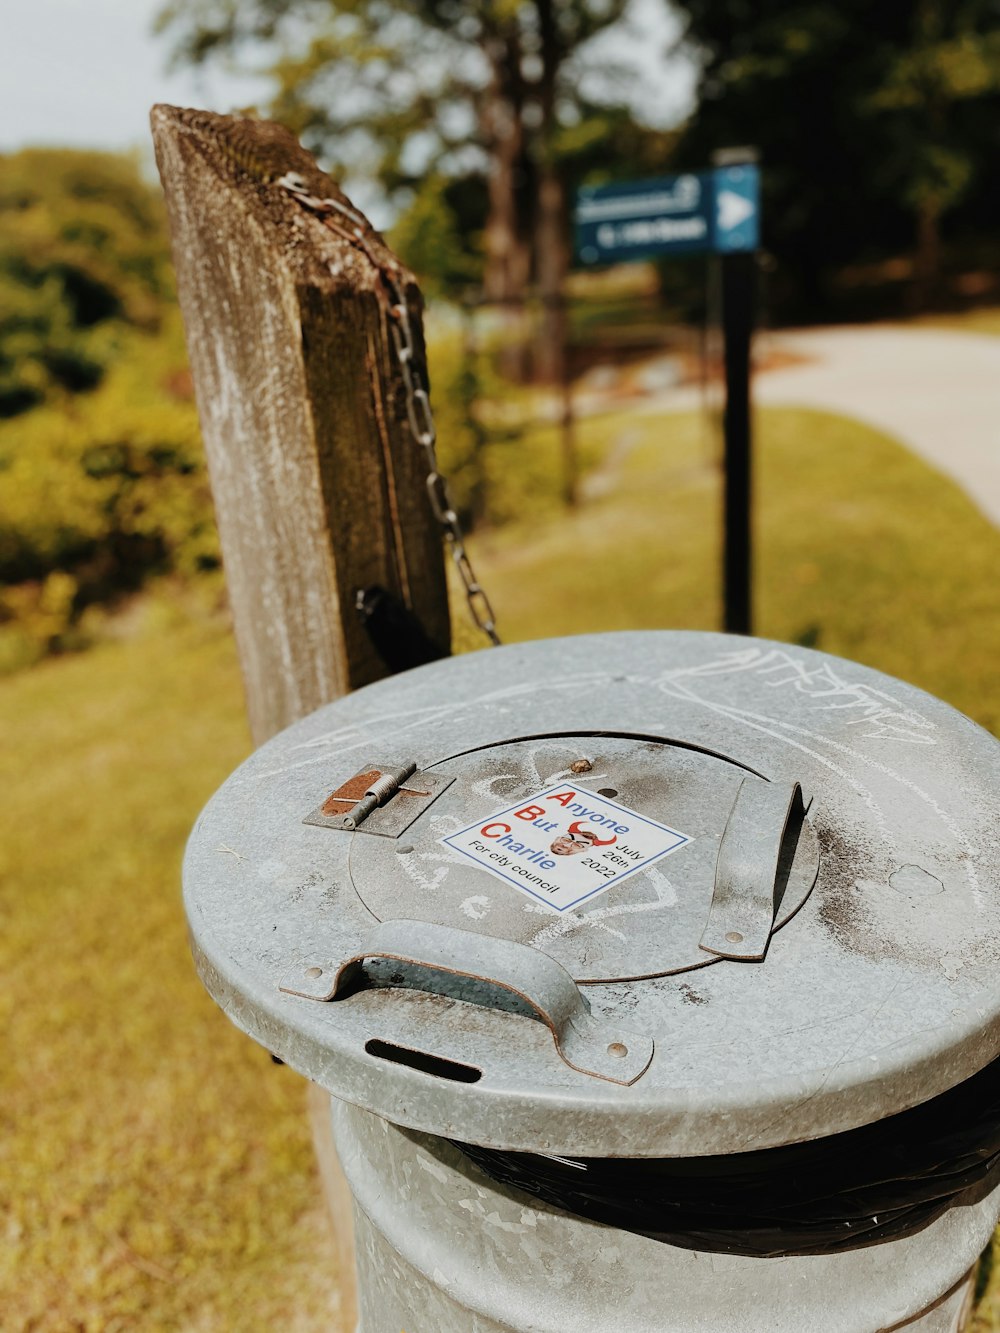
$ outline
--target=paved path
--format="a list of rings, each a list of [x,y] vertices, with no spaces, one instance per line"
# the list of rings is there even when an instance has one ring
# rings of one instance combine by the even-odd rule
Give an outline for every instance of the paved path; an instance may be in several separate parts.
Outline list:
[[[761,374],[755,380],[756,402],[821,408],[864,421],[897,438],[926,461],[956,481],[991,520],[1000,526],[1000,338],[953,331],[878,326],[819,329],[773,335],[772,346],[810,359],[803,364]]]
[[[757,374],[753,385],[756,403],[822,409],[861,420],[890,435],[958,483],[987,517],[1000,527],[1000,336],[882,325],[826,328],[768,334],[768,352],[789,352],[803,361],[785,368]],[[689,384],[651,396],[638,411],[650,412],[699,410],[704,405],[701,391]]]

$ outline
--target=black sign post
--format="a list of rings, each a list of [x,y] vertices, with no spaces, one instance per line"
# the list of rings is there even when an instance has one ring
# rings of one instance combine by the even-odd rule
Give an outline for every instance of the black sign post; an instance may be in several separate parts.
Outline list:
[[[725,398],[723,421],[724,447],[724,530],[723,575],[724,630],[731,633],[748,634],[752,633],[752,468],[751,349],[756,310],[757,261],[754,251],[722,253],[717,260],[721,271],[721,306],[724,352]],[[755,149],[722,149],[713,154],[713,165],[731,168],[746,164],[755,167],[757,156]]]
[[[751,253],[721,256],[721,297],[724,349],[725,401],[723,416],[724,455],[724,539],[723,562],[724,630],[731,633],[746,634],[752,633],[752,565],[753,551],[751,510],[752,488],[752,423],[750,393],[751,341],[754,323],[756,288],[756,259]]]
[[[752,625],[751,580],[751,415],[750,392],[751,344],[755,318],[756,252],[759,242],[759,173],[755,148],[717,150],[711,171],[580,189],[576,204],[576,252],[584,264],[628,262],[665,254],[710,253],[719,256],[726,391],[724,418],[724,541],[723,564],[724,627],[728,632],[750,634]]]

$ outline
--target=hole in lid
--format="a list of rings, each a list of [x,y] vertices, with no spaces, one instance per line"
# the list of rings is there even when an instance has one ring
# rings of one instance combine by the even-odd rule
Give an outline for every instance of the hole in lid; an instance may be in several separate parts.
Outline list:
[[[369,1054],[392,1063],[403,1065],[433,1076],[457,1082],[470,1084],[480,1081],[483,1072],[471,1066],[442,1057],[376,1039],[370,1039],[365,1044],[365,1051]]]
[[[618,794],[618,790],[607,786],[606,788],[597,789],[597,794],[607,798],[616,798]]]
[[[735,944],[743,942],[744,938],[743,934],[737,931],[731,931],[726,933],[725,937],[727,941]]]
[[[314,979],[321,977],[323,974],[323,969],[317,966],[311,966],[305,970],[305,975],[307,978]]]
[[[607,1047],[608,1054],[618,1058],[625,1058],[628,1054],[628,1048],[624,1043],[618,1042],[613,1042]]]

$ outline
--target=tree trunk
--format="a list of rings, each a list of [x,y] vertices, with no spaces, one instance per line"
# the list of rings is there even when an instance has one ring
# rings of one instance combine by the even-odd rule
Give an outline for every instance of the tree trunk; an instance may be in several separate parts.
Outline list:
[[[518,193],[524,170],[525,143],[519,94],[518,52],[507,42],[497,38],[486,49],[493,69],[481,116],[482,130],[491,158],[488,182],[488,214],[485,229],[485,251],[484,291],[488,300],[505,303],[523,300],[530,271],[530,251],[526,244],[518,207]]]
[[[519,199],[525,172],[525,141],[521,102],[520,57],[518,43],[496,37],[487,45],[486,52],[491,63],[492,73],[481,116],[482,133],[491,158],[488,179],[488,211],[484,237],[485,244],[484,293],[487,302],[499,305],[502,342],[499,359],[501,373],[518,383],[527,379],[528,360],[524,330],[524,300],[531,269],[531,256],[520,214]]]
[[[568,244],[565,190],[554,155],[553,143],[557,131],[556,104],[560,67],[565,54],[559,30],[554,0],[536,0],[540,39],[541,75],[538,92],[541,126],[538,147],[538,185],[534,232],[536,273],[543,309],[541,335],[538,343],[536,363],[537,377],[548,383],[566,384],[568,375],[566,359],[567,327],[564,293],[570,258]]]
[[[914,313],[922,312],[935,300],[940,287],[941,265],[940,208],[935,200],[927,200],[918,207],[916,221],[916,247],[913,282],[911,292],[911,307]]]
[[[542,72],[538,90],[541,124],[539,151],[537,203],[535,218],[535,252],[536,272],[542,305],[541,331],[536,347],[536,378],[559,387],[561,408],[562,495],[567,505],[575,505],[577,493],[577,462],[568,347],[569,335],[565,288],[570,262],[565,188],[554,154],[554,139],[557,131],[556,102],[560,68],[565,55],[553,0],[537,0]]]
[[[548,383],[560,383],[566,369],[566,344],[568,331],[565,302],[565,283],[569,268],[569,254],[564,186],[555,169],[547,163],[541,170],[538,189],[535,235],[536,266],[539,292],[543,306],[541,336],[538,343],[535,365],[538,379]]]
[[[517,180],[523,149],[521,129],[513,109],[508,103],[499,100],[491,107],[489,118],[495,134],[491,168],[488,181],[488,213],[485,231],[485,248],[484,291],[488,300],[506,304],[523,300],[531,259],[520,232],[517,204]]]
[[[560,394],[560,414],[562,489],[564,503],[573,507],[577,497],[577,470],[574,416],[572,402],[568,315],[565,293],[565,282],[569,265],[569,253],[566,238],[565,201],[562,182],[554,170],[546,165],[539,182],[536,233],[536,257],[539,291],[542,304],[541,329],[535,348],[534,366],[536,379],[554,386]]]

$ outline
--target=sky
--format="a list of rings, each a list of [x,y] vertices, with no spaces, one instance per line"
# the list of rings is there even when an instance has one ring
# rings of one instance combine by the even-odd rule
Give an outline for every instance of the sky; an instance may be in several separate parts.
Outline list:
[[[266,93],[265,80],[241,79],[211,71],[165,73],[168,43],[150,32],[162,0],[0,0],[0,152],[28,145],[62,145],[118,149],[139,147],[146,151],[149,141],[148,116],[151,105],[159,101],[226,111],[255,101]]]
[[[137,147],[149,154],[148,108],[157,101],[224,111],[266,100],[267,81],[259,77],[238,78],[215,70],[166,72],[168,42],[150,31],[162,0],[0,0],[0,153],[28,145],[61,145],[118,149]],[[662,53],[664,30],[662,0],[633,0],[634,35],[629,41],[629,54],[647,66],[641,94],[643,117],[656,124],[676,123],[690,105],[693,77],[684,60],[664,64]]]

